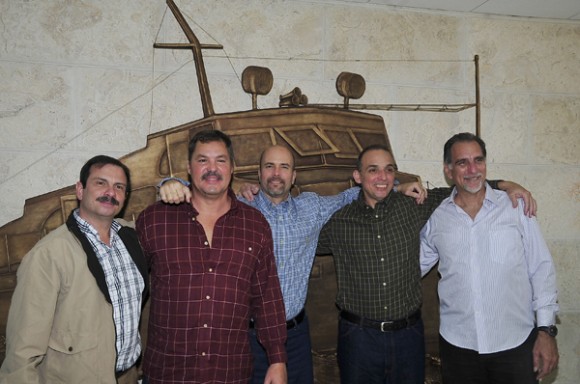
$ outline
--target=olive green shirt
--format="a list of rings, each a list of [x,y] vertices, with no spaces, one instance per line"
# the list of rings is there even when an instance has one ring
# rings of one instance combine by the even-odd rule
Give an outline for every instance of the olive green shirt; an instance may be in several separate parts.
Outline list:
[[[374,209],[367,205],[361,192],[358,199],[336,212],[322,230],[320,235],[317,254],[333,254],[337,276],[338,290],[336,301],[339,308],[367,318],[382,321],[403,318],[420,308],[422,303],[421,284],[421,275],[419,263],[420,231],[433,211],[451,192],[450,188],[429,189],[428,199],[423,205],[416,204],[414,199],[399,193],[391,193],[383,200],[377,203]]]

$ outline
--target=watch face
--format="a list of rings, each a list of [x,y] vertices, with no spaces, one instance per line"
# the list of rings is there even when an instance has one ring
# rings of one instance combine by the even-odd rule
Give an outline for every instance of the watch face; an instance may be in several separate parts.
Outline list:
[[[545,332],[549,335],[553,337],[557,336],[558,332],[558,330],[556,326],[554,325],[550,325],[552,326],[544,326],[538,327],[538,330],[541,331]]]

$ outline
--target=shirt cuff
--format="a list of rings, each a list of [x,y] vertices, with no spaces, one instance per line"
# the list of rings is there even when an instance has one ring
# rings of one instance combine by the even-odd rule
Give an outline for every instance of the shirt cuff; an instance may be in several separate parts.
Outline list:
[[[270,364],[279,363],[287,363],[288,359],[287,358],[286,350],[283,344],[282,345],[274,347],[272,346],[270,351],[267,352],[268,360]]]
[[[536,314],[537,326],[546,326],[555,325],[556,323],[556,313],[555,313],[551,310],[547,309],[543,310],[539,309]]]

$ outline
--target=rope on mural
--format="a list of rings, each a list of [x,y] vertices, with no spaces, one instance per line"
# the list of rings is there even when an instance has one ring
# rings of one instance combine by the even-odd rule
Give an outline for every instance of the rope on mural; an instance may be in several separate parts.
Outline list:
[[[38,164],[43,162],[51,156],[57,153],[105,122],[120,111],[149,95],[150,100],[149,113],[148,134],[152,134],[152,128],[154,109],[154,93],[155,89],[163,84],[181,71],[193,62],[193,59],[184,62],[176,68],[171,71],[157,77],[156,58],[155,49],[152,49],[151,83],[145,90],[127,101],[118,107],[107,113],[83,130],[72,136],[63,142],[0,182],[0,185],[4,185],[16,177],[26,172],[31,168]],[[222,48],[223,55],[204,55],[209,58],[226,59],[237,79],[241,82],[240,71],[233,61],[236,60],[244,61],[251,60],[295,62],[364,63],[375,63],[400,62],[407,63],[411,62],[436,63],[471,63],[471,60],[449,60],[427,59],[416,59],[412,60],[404,59],[337,59],[293,57],[243,56],[235,56],[228,54],[226,50]],[[186,12],[185,16],[201,30],[214,41],[218,41],[189,15]],[[161,32],[168,8],[166,7],[157,31],[155,38],[155,42],[157,42]]]

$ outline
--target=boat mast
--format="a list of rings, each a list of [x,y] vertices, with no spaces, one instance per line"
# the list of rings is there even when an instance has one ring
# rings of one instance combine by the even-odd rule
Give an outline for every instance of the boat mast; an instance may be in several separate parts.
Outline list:
[[[203,111],[204,117],[208,117],[215,114],[212,101],[206,72],[203,59],[202,49],[223,49],[223,46],[218,44],[201,44],[176,5],[172,0],[166,0],[167,4],[181,27],[190,44],[184,43],[155,43],[153,48],[172,49],[191,49],[196,69],[196,73]]]

